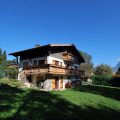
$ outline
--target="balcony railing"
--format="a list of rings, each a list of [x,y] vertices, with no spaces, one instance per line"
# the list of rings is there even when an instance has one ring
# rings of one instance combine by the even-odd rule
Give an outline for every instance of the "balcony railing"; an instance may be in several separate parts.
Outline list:
[[[25,68],[24,69],[25,74],[57,74],[66,75],[64,74],[71,75],[83,75],[84,73],[84,71],[78,70],[68,69],[64,67],[50,65],[46,64],[48,65],[42,65],[38,67],[39,66],[29,66]]]

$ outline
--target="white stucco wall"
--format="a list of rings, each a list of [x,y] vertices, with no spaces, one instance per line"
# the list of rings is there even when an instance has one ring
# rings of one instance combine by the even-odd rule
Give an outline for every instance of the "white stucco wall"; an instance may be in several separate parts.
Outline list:
[[[50,56],[47,57],[47,62],[48,64],[52,64],[52,60],[56,60],[57,61],[62,62],[62,66],[65,66],[64,61],[61,59],[60,59]],[[60,64],[60,63],[59,62],[59,64]]]

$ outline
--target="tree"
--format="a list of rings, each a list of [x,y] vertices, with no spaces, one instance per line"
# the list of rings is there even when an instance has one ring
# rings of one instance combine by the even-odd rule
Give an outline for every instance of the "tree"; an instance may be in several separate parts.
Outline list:
[[[0,65],[2,65],[2,49],[0,47]]]
[[[8,60],[6,61],[7,65],[13,64],[17,64],[16,59],[12,59],[14,60]]]
[[[83,63],[80,65],[80,69],[84,71],[85,71],[85,76],[83,77],[91,77],[93,74],[94,70],[92,60],[92,56],[85,52],[81,51],[80,52],[80,53],[83,57],[85,59],[85,63]]]
[[[5,49],[2,56],[2,61],[4,66],[6,66],[7,59],[7,55]]]
[[[18,70],[17,72],[17,69],[14,67],[8,67],[7,65],[11,64],[15,64],[17,62],[14,60],[7,60],[7,55],[5,50],[3,51],[0,47],[0,78],[7,77],[12,78],[16,78]]]
[[[84,71],[85,71],[85,77],[86,77],[90,78],[93,74],[94,71],[93,64],[87,63],[83,63],[80,65],[80,69]]]
[[[106,64],[102,64],[97,66],[96,65],[94,72],[95,75],[110,76],[112,76],[112,70],[110,66]]]
[[[92,56],[85,52],[81,51],[80,52],[80,53],[83,57],[85,60],[85,62],[91,64],[92,62]]]
[[[1,69],[0,70],[0,78],[2,78],[6,76],[5,72]]]
[[[15,67],[6,67],[5,70],[6,76],[9,78],[13,78],[13,79],[17,78],[18,71],[17,70]]]

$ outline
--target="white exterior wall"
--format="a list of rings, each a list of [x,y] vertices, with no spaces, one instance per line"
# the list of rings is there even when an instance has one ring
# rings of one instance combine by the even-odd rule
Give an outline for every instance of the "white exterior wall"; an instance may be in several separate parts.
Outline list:
[[[63,60],[61,59],[60,59],[50,56],[47,57],[47,62],[48,64],[52,64],[52,61],[55,60],[61,62],[62,62],[62,66],[65,66],[65,64]],[[60,64],[60,63],[59,62],[59,64]]]
[[[48,91],[51,91],[52,89],[52,79],[47,79],[46,81],[45,79],[44,85],[44,89]]]

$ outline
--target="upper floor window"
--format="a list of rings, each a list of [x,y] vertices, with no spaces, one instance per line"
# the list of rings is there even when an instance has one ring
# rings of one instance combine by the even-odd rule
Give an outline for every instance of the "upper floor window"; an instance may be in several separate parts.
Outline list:
[[[67,69],[71,66],[69,64],[65,64],[65,66]]]
[[[39,60],[38,63],[38,65],[42,65],[46,64],[46,60]]]
[[[62,62],[60,62],[60,66],[62,67]]]
[[[68,54],[68,59],[73,59],[73,56]]]
[[[54,65],[59,66],[59,61],[53,60],[52,63]]]
[[[23,62],[23,67],[28,67],[29,65],[29,63],[27,62]]]

